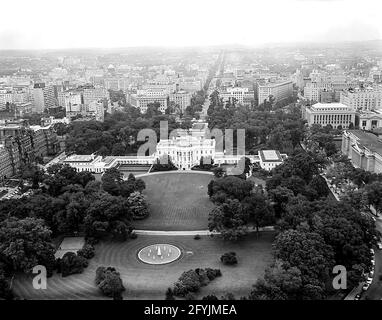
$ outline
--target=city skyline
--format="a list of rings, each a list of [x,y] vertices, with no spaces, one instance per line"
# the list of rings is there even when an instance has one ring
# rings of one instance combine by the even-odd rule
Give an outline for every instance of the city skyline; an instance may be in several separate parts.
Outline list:
[[[100,1],[68,1],[65,6],[58,6],[44,0],[3,4],[4,12],[14,12],[18,15],[5,15],[0,22],[0,50],[19,49],[109,48],[166,46],[171,47],[211,46],[236,44],[248,46],[255,46],[278,43],[305,42],[333,42],[375,40],[382,38],[382,24],[377,17],[382,5],[375,0],[366,0],[361,7],[355,0],[288,0],[254,1],[240,0],[233,3],[226,1],[217,3],[213,1],[205,2],[199,0],[180,4],[172,0],[158,2],[149,0],[139,2],[112,0],[105,4]]]

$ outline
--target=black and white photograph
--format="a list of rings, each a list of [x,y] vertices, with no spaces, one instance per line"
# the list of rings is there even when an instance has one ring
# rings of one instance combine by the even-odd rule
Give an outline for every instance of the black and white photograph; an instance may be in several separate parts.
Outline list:
[[[284,301],[382,300],[382,2],[377,0],[107,0],[25,0],[13,1],[3,0],[0,7],[0,297],[1,303],[36,300],[119,300],[123,304],[146,303],[138,312],[147,320],[157,315],[180,319],[186,316],[198,319],[215,315],[223,319],[240,316],[239,303],[254,307],[263,300]]]

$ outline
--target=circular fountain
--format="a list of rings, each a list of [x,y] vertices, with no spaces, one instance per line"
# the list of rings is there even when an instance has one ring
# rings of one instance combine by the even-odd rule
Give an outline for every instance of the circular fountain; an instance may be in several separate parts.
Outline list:
[[[167,244],[154,244],[145,247],[139,250],[138,255],[138,259],[145,263],[157,265],[170,263],[180,258],[181,254],[181,250],[177,247],[173,245]]]

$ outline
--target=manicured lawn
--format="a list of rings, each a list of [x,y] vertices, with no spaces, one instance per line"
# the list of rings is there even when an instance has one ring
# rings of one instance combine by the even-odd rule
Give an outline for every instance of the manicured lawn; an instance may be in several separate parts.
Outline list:
[[[149,204],[150,216],[144,220],[133,222],[136,229],[173,231],[174,230],[204,230],[208,228],[208,217],[209,213],[214,207],[207,194],[207,186],[209,182],[213,177],[212,175],[193,173],[165,173],[163,174],[155,174],[142,177],[146,184],[146,189],[144,192],[147,198]]]
[[[94,283],[95,271],[98,266],[114,266],[121,274],[125,286],[127,290],[124,294],[124,299],[164,299],[165,291],[178,279],[182,272],[199,267],[203,268],[208,267],[221,269],[222,277],[216,279],[198,293],[197,298],[213,293],[219,297],[227,292],[231,292],[238,298],[249,293],[254,282],[263,275],[265,268],[271,261],[271,244],[273,240],[274,234],[269,232],[263,232],[258,240],[255,234],[248,236],[245,240],[235,243],[226,242],[220,239],[202,236],[200,240],[195,240],[189,236],[140,236],[136,239],[120,243],[105,242],[96,246],[96,255],[90,262],[88,267],[83,274],[73,275],[63,278],[59,274],[49,278],[46,290],[36,290],[32,288],[32,280],[20,275],[15,278],[13,286],[15,292],[23,298],[30,299],[103,299]],[[149,265],[139,261],[136,256],[138,251],[143,247],[154,243],[167,243],[177,246],[183,251],[183,256],[178,260],[168,265]],[[220,261],[220,256],[227,251],[236,251],[238,259],[238,266],[225,266]]]

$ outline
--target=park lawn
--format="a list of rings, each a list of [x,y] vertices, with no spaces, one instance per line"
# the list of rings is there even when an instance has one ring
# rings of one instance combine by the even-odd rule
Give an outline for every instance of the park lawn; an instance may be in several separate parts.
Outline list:
[[[130,300],[135,299],[164,299],[166,289],[172,286],[182,273],[190,269],[211,267],[221,269],[223,275],[211,282],[207,287],[203,287],[195,297],[199,298],[208,294],[214,294],[219,297],[228,292],[233,293],[237,298],[249,294],[252,286],[258,278],[262,276],[267,265],[272,261],[271,246],[274,236],[273,232],[263,232],[257,240],[256,234],[251,234],[244,240],[232,243],[215,237],[202,236],[200,240],[194,240],[192,236],[146,236],[141,235],[136,239],[123,242],[102,242],[96,246],[96,256],[90,260],[89,265],[82,274],[73,275],[63,278],[56,274],[48,280],[48,288],[44,290],[36,290],[32,288],[32,279],[24,276],[16,276],[13,285],[14,292],[22,298],[31,299],[105,299],[99,292],[94,283],[95,271],[98,266],[115,266],[120,273],[127,290],[124,294],[124,299]],[[157,243],[168,243],[178,246],[183,252],[182,258],[172,263],[164,265],[149,265],[139,261],[136,254],[142,247]],[[220,256],[227,251],[236,251],[239,262],[237,266],[225,266],[220,261]]]
[[[208,218],[209,212],[215,207],[209,199],[207,192],[207,188],[208,184],[213,177],[212,175],[196,173],[166,173],[162,174],[156,174],[140,177],[146,182],[146,188],[143,193],[146,195],[149,206],[150,215],[146,219],[134,222],[135,229],[172,231],[179,230],[204,230],[208,229]]]

